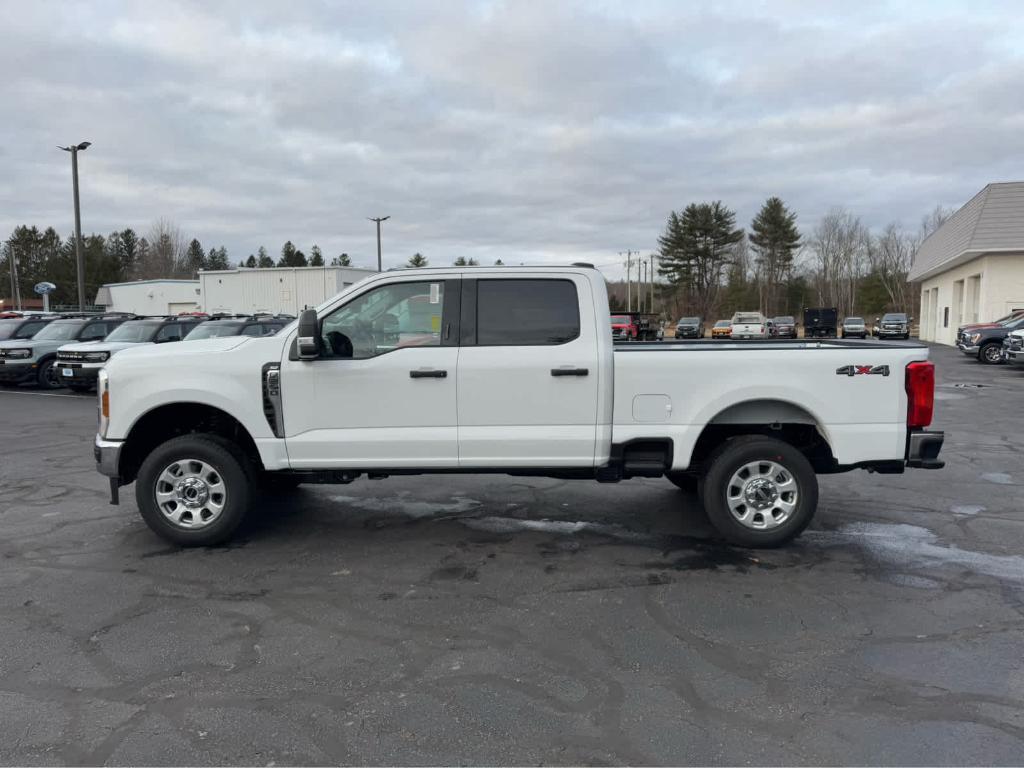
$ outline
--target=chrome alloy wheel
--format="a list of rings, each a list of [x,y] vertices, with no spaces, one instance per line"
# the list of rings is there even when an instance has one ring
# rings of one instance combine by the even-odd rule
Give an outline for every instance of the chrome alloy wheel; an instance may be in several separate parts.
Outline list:
[[[736,520],[746,527],[758,530],[772,529],[786,522],[796,509],[799,493],[797,482],[791,473],[778,463],[771,461],[755,461],[742,466],[732,476],[726,490],[726,498],[729,509]]]
[[[155,485],[155,496],[158,507],[168,522],[178,527],[193,530],[207,526],[215,521],[223,511],[227,498],[227,490],[220,472],[207,463],[197,459],[181,459],[170,464],[159,475]]]

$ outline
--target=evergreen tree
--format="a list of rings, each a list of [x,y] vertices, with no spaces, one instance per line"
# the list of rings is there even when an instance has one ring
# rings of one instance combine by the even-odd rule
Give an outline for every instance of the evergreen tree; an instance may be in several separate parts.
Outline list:
[[[495,266],[502,266],[505,264],[504,263],[499,257],[494,263]]]
[[[454,266],[476,266],[480,263],[475,259],[471,258],[467,260],[464,256],[459,256],[453,263]]]
[[[244,263],[245,268],[256,268],[258,263],[255,256],[251,253]]]
[[[122,272],[125,280],[130,280],[134,279],[137,273],[140,258],[139,249],[140,241],[135,231],[131,228],[126,228],[120,232],[120,238],[121,248],[120,255]]]
[[[257,252],[257,262],[256,264],[257,268],[271,268],[275,266],[272,258],[268,254],[264,246],[260,246]]]
[[[332,266],[341,266],[346,267],[351,266],[352,262],[348,254],[343,252],[332,260]]]
[[[418,268],[427,266],[428,262],[426,258],[421,253],[416,253],[407,261],[407,266],[414,268]]]
[[[296,249],[293,243],[289,240],[282,246],[281,253],[281,257],[276,265],[279,267],[289,267],[298,266],[294,263],[295,259]]]
[[[756,261],[763,286],[764,304],[763,309],[770,317],[778,313],[781,294],[780,286],[791,274],[794,255],[800,243],[800,234],[796,226],[796,215],[788,210],[780,198],[773,196],[767,199],[751,224],[750,245],[756,256]]]
[[[320,267],[324,266],[324,262],[321,250],[318,246],[314,244],[311,249],[311,254],[309,262],[309,266],[313,266]]]
[[[192,239],[186,251],[184,258],[183,271],[191,277],[194,277],[198,272],[206,267],[206,255],[200,243],[197,239]]]
[[[744,238],[744,230],[735,228],[735,214],[719,201],[709,203],[690,204],[680,213],[670,212],[664,233],[659,237],[659,274],[687,293],[687,302],[702,316],[707,317],[716,305],[725,269],[730,264],[732,247]]]
[[[210,270],[224,270],[229,269],[229,264],[228,253],[225,247],[221,245],[220,249],[211,247],[208,253],[206,261],[205,269]]]
[[[305,267],[309,265],[306,255],[300,250],[296,250],[294,254],[293,261],[294,263],[290,266],[301,267]]]

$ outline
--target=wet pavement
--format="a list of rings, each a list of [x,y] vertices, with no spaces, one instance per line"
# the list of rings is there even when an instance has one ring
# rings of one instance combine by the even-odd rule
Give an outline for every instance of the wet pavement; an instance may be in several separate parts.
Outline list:
[[[936,348],[939,380],[936,427],[946,429],[945,470],[883,477],[860,472],[823,478],[819,516],[799,541],[784,550],[755,552],[728,548],[716,542],[696,500],[661,479],[615,485],[491,476],[401,478],[308,488],[265,502],[252,528],[231,547],[176,551],[152,535],[137,516],[130,488],[121,507],[108,506],[105,480],[92,470],[93,399],[0,390],[4,429],[0,476],[0,764],[379,764],[520,763],[1019,764],[1024,754],[1024,427],[1024,370],[980,366],[952,350]]]

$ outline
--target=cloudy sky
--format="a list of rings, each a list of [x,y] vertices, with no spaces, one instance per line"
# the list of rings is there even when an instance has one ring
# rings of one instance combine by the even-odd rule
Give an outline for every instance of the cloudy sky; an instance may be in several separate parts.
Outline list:
[[[1019,3],[685,2],[532,2],[262,2],[3,2],[0,39],[0,236],[22,222],[72,231],[69,157],[54,146],[88,139],[94,144],[81,158],[83,229],[103,233],[130,225],[141,231],[163,216],[207,246],[225,244],[234,261],[264,245],[275,255],[287,238],[306,251],[317,242],[328,257],[347,250],[362,265],[375,261],[373,225],[364,217],[390,215],[384,231],[385,265],[403,262],[416,250],[438,265],[462,256],[510,262],[591,260],[614,275],[618,250],[651,250],[670,210],[698,200],[722,199],[746,226],[765,196],[778,194],[797,211],[801,227],[809,230],[829,207],[842,204],[874,227],[896,219],[912,227],[936,204],[959,206],[988,181],[1024,178],[1024,17]]]

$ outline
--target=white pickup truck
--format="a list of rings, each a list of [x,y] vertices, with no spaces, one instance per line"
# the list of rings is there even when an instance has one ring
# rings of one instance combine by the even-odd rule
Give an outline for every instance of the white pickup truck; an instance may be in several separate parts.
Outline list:
[[[604,278],[588,264],[574,266],[417,269],[381,273],[352,286],[270,338],[231,337],[126,350],[110,360],[99,376],[100,423],[94,449],[99,471],[110,477],[112,503],[117,503],[119,486],[135,482],[138,510],[156,534],[182,545],[205,545],[225,541],[239,527],[262,487],[289,488],[303,482],[347,483],[364,474],[499,473],[615,482],[634,477],[665,477],[681,487],[699,492],[711,521],[725,539],[741,546],[777,546],[797,536],[811,520],[819,499],[816,474],[861,469],[900,474],[907,467],[939,468],[943,433],[925,430],[932,418],[934,370],[926,347],[915,343],[764,341],[721,343],[697,341],[612,344]]]

